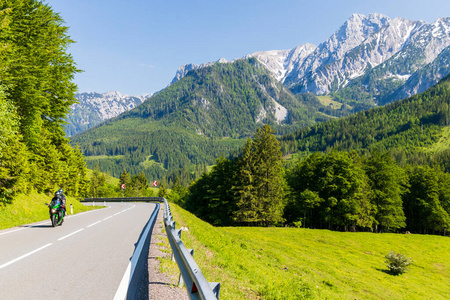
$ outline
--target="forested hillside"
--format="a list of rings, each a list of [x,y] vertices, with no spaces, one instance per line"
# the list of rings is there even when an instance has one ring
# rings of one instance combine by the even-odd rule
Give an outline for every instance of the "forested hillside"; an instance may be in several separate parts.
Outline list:
[[[447,157],[449,153],[447,138],[448,138],[448,125],[450,125],[450,77],[448,76],[438,84],[425,92],[403,100],[381,107],[357,113],[349,117],[322,123],[296,131],[281,138],[281,147],[285,154],[300,152],[301,153],[319,151],[327,151],[331,149],[342,150],[351,150],[372,151],[376,149],[383,151],[391,151],[397,158],[399,162],[413,162],[425,163],[430,160],[437,160],[446,170],[450,171]]]
[[[326,120],[333,114],[346,114],[350,110],[343,108],[338,112],[321,104],[315,96],[309,94],[294,96],[270,75],[269,71],[260,65],[255,58],[229,63],[220,63],[204,68],[190,71],[183,79],[174,83],[139,106],[94,128],[72,138],[73,145],[78,144],[87,159],[88,166],[92,167],[97,163],[103,172],[109,172],[117,178],[125,169],[133,175],[143,171],[149,179],[161,178],[171,174],[180,169],[184,170],[179,176],[184,184],[188,184],[203,172],[206,166],[215,163],[215,159],[221,155],[227,155],[240,148],[248,137],[252,135],[261,124],[266,123],[271,125],[277,134],[281,134]]]
[[[204,220],[214,225],[225,226],[235,225],[256,226],[293,226],[348,231],[398,232],[404,230],[416,233],[436,233],[446,235],[450,226],[450,174],[442,171],[439,167],[400,165],[394,160],[389,152],[373,151],[362,156],[355,151],[332,151],[324,154],[319,152],[312,153],[305,159],[296,162],[293,168],[287,169],[283,168],[280,147],[268,125],[258,129],[254,139],[249,139],[241,151],[241,155],[228,159],[220,158],[210,173],[205,173],[190,186],[184,197],[179,198],[178,203]],[[175,198],[172,191],[169,198]]]
[[[4,203],[9,201],[15,192],[26,192],[32,189],[38,192],[52,192],[58,187],[63,187],[67,194],[74,196],[81,194],[85,188],[85,163],[80,150],[71,148],[65,136],[62,125],[71,104],[75,102],[74,96],[76,87],[72,81],[77,69],[70,55],[66,53],[67,48],[72,42],[68,35],[62,19],[47,5],[35,0],[0,1],[0,63],[1,67],[0,80],[0,201]]]
[[[242,148],[239,155],[225,159],[219,159],[211,172],[204,174],[190,186],[185,201],[179,203],[198,216],[214,225],[286,225],[341,230],[386,232],[404,230],[417,233],[437,233],[446,235],[450,226],[450,167],[450,130],[450,75],[424,93],[386,106],[355,114],[345,118],[327,121],[282,137],[279,144],[268,137],[261,142],[260,132]],[[281,170],[279,163],[281,155],[276,148],[296,157]]]

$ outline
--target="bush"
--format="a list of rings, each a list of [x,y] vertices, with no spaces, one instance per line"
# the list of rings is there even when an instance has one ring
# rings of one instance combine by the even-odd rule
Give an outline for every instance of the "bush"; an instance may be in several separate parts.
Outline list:
[[[402,274],[406,272],[408,266],[412,263],[412,259],[405,256],[405,255],[391,251],[390,253],[385,256],[386,260],[386,264],[391,274],[396,275]]]

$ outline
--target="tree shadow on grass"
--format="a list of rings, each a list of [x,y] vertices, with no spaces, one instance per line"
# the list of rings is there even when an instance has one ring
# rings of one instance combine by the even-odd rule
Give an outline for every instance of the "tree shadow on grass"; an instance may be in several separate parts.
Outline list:
[[[377,268],[376,270],[387,274],[389,275],[396,276],[402,275],[401,273],[397,273],[393,272],[388,269],[381,269]]]

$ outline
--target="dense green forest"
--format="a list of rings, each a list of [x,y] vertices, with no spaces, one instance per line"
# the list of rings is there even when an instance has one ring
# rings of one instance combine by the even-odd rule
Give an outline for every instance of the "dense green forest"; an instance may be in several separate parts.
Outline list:
[[[73,146],[78,144],[86,158],[88,166],[92,169],[97,163],[103,172],[107,172],[116,177],[125,169],[134,176],[143,171],[148,179],[160,179],[168,176],[171,183],[176,175],[186,185],[199,176],[208,165],[214,164],[217,157],[234,153],[244,144],[247,137],[251,136],[262,123],[270,124],[277,134],[284,134],[328,119],[332,117],[345,115],[351,112],[346,106],[338,111],[325,106],[312,94],[294,95],[280,83],[276,81],[264,67],[255,59],[244,59],[229,63],[220,63],[204,68],[191,71],[181,80],[176,82],[131,110],[94,128],[71,138]],[[277,102],[289,111],[284,120],[276,119]]]
[[[395,232],[402,230],[419,233],[433,233],[446,234],[450,226],[450,174],[443,171],[438,167],[408,165],[401,167],[393,158],[391,153],[375,151],[369,154],[361,155],[354,151],[333,151],[326,153],[316,152],[297,162],[293,168],[287,170],[283,168],[280,146],[269,126],[266,125],[258,130],[254,139],[249,139],[238,156],[230,159],[220,158],[211,172],[205,173],[188,188],[185,198],[178,203],[198,216],[214,225],[225,226],[235,225],[268,226],[291,224],[291,226],[351,231]]]
[[[442,149],[433,149],[438,143],[448,135],[447,127],[450,123],[450,77],[448,76],[438,84],[425,92],[397,102],[384,106],[357,113],[345,118],[321,123],[286,135],[280,138],[281,147],[284,154],[297,153],[305,153],[319,151],[324,152],[332,149],[341,150],[357,150],[363,152],[376,150],[383,151],[391,151],[401,165],[406,163],[433,164],[438,163],[444,167],[446,171],[450,171],[448,158],[450,153],[447,145],[443,145]]]
[[[0,64],[1,68],[0,83],[0,204],[9,202],[14,193],[33,191],[50,193],[61,186],[68,195],[76,196],[83,194],[86,187],[86,169],[84,159],[78,148],[71,148],[62,126],[71,104],[75,102],[74,96],[76,87],[72,82],[74,75],[78,70],[70,55],[65,52],[72,41],[67,34],[67,27],[63,26],[63,21],[49,6],[34,0],[16,0],[12,1],[0,1]]]

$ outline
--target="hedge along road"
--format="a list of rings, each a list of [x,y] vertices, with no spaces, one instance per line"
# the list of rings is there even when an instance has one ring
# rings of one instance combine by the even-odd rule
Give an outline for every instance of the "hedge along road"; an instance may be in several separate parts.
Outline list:
[[[151,203],[107,203],[108,208],[67,216],[62,226],[52,228],[50,221],[46,221],[0,231],[0,299],[113,299],[119,295],[123,295],[123,283],[120,289],[122,279],[127,280],[127,266],[129,271],[130,260],[140,237],[156,206]]]

